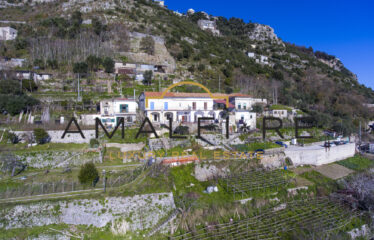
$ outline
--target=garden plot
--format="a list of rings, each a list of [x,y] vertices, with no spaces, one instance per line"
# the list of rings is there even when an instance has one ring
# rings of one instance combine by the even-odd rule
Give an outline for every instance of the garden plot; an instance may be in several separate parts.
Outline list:
[[[287,171],[281,170],[268,171],[260,170],[253,170],[239,174],[235,174],[228,177],[222,182],[224,186],[226,186],[227,191],[234,193],[234,199],[236,194],[241,194],[242,197],[247,196],[251,196],[255,194],[270,191],[276,191],[281,188],[283,188],[290,185],[291,178]]]
[[[316,199],[306,199],[298,201],[289,202],[273,209],[268,210],[259,215],[254,216],[246,219],[227,223],[206,226],[201,228],[196,227],[195,231],[188,232],[175,237],[176,240],[183,239],[273,239],[283,239],[287,233],[298,229],[308,229],[309,233],[313,232],[322,233],[326,235],[340,230],[357,219],[358,213],[351,210],[339,202],[333,201],[327,198],[320,198]]]

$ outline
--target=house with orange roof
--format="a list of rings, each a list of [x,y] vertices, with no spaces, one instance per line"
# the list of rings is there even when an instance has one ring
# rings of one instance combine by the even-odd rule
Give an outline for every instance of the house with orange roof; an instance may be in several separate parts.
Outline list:
[[[151,121],[153,123],[168,124],[170,118],[174,122],[197,122],[199,117],[213,117],[215,121],[222,120],[222,109],[218,109],[214,107],[215,105],[214,101],[222,99],[223,100],[227,99],[227,94],[213,94],[214,99],[207,93],[200,93],[168,92],[163,98],[161,92],[143,92],[139,98],[139,107]]]

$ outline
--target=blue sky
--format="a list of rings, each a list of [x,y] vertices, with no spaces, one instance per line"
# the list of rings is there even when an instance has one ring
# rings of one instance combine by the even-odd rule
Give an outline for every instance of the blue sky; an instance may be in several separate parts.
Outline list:
[[[204,11],[215,16],[234,17],[242,18],[246,22],[250,21],[269,25],[275,29],[275,32],[282,40],[294,43],[298,45],[311,46],[316,50],[321,50],[340,58],[345,66],[354,73],[358,75],[359,82],[374,89],[374,1],[367,0],[363,1],[331,0],[258,0],[254,1],[250,0],[243,1],[235,0],[228,1],[216,0],[189,0],[185,1],[175,0],[166,0],[165,3],[169,9],[186,12],[190,7],[197,11]]]

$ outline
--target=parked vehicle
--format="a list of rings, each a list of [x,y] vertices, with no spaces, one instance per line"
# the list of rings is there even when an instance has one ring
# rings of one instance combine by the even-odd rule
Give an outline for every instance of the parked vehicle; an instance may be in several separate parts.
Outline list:
[[[286,148],[288,147],[288,145],[280,141],[277,141],[274,143],[282,146]]]
[[[255,150],[256,155],[257,153],[260,154],[265,154],[265,150],[263,149],[259,149]]]

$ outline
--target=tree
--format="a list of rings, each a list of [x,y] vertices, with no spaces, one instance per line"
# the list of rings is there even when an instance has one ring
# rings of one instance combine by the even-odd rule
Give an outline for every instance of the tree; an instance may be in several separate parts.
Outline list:
[[[99,141],[95,138],[91,138],[93,139],[90,139],[90,147],[93,148],[98,148],[100,145]]]
[[[76,62],[78,63],[74,63],[73,66],[73,72],[75,73],[82,74],[87,73],[88,67],[88,65],[84,62]]]
[[[80,183],[83,184],[90,184],[95,185],[97,182],[99,178],[99,174],[93,162],[88,162],[81,167],[78,177]]]
[[[33,130],[35,141],[39,144],[44,144],[50,142],[51,139],[49,135],[44,129],[40,128],[37,128]]]
[[[264,112],[263,111],[263,105],[258,103],[254,104],[252,108],[253,108],[253,112],[260,113]]]
[[[102,31],[104,31],[106,27],[106,26],[102,24],[98,18],[93,18],[92,23],[93,31],[98,35],[100,35]]]
[[[68,29],[68,33],[70,38],[74,38],[76,35],[76,34],[80,32],[80,28],[83,21],[81,12],[77,11],[74,11],[70,19],[70,28]]]
[[[274,71],[272,75],[273,77],[274,78],[278,80],[284,80],[284,76],[282,72],[280,71]]]
[[[104,65],[105,72],[109,73],[113,73],[114,71],[114,63],[113,59],[109,58],[111,57],[106,57],[103,62],[103,67]]]
[[[205,65],[203,64],[199,64],[198,66],[198,70],[202,72],[203,71],[205,70]]]
[[[91,55],[87,57],[86,61],[89,71],[97,71],[102,61],[101,62],[101,58],[94,55]]]
[[[53,69],[57,69],[58,67],[58,61],[55,59],[51,59],[47,60],[47,66]]]
[[[155,51],[155,43],[154,39],[150,36],[147,36],[141,39],[140,46],[141,50],[145,51],[146,53],[150,55],[154,55]]]
[[[151,85],[153,76],[153,72],[150,70],[146,71],[145,71],[143,75],[144,78],[143,83],[145,85]]]
[[[26,169],[27,165],[24,164],[16,158],[13,154],[9,153],[5,153],[0,156],[0,161],[1,171],[5,173],[7,172],[11,172],[11,176],[13,177],[13,176],[17,175]]]
[[[12,143],[12,144],[16,144],[19,143],[20,139],[19,138],[15,133],[8,131],[4,133],[7,135],[5,135],[6,139]]]

